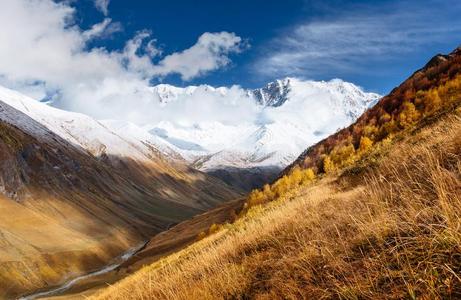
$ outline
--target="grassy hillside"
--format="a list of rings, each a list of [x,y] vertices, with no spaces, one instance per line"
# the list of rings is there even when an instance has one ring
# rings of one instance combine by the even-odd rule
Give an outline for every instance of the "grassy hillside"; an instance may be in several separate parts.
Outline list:
[[[461,297],[461,160],[461,52],[459,49],[448,56],[437,56],[352,125],[307,150],[277,181],[251,193],[238,219],[234,223],[210,227],[210,234],[187,248],[157,261],[96,295],[93,299],[297,299],[301,298],[340,299],[417,299],[448,299]]]
[[[215,299],[228,298],[289,299],[306,297],[355,299],[404,298],[424,297],[428,299],[461,297],[461,215],[461,118],[459,113],[386,147],[373,157],[374,170],[358,175],[329,175],[310,185],[297,187],[269,204],[252,208],[234,224],[223,226],[221,230],[185,249],[146,267],[134,275],[107,289],[93,299]]]

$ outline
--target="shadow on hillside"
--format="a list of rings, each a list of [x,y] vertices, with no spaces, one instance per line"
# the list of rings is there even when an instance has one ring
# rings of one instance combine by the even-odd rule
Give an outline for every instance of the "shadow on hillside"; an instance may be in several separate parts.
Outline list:
[[[95,157],[80,147],[70,143],[23,113],[3,103],[0,103],[0,154],[1,158],[0,171],[1,193],[7,198],[17,203],[25,210],[33,211],[44,218],[49,218],[64,228],[96,240],[100,240],[97,250],[77,253],[56,250],[52,256],[44,252],[37,260],[24,256],[16,262],[12,262],[7,266],[0,262],[0,271],[15,272],[14,265],[41,265],[45,268],[60,268],[60,274],[66,274],[66,269],[85,269],[98,268],[111,257],[119,254],[124,246],[114,244],[120,243],[124,240],[133,244],[150,237],[200,213],[239,196],[236,192],[219,180],[178,163],[169,162],[159,155],[153,153],[151,159],[141,162],[124,157],[107,156]],[[10,278],[11,284],[4,283],[9,295],[16,295],[29,292],[32,287],[25,285],[16,285],[14,278]],[[42,284],[55,284],[60,280],[43,273],[36,276],[43,278]],[[30,227],[37,233],[34,238],[39,238],[40,228]],[[79,266],[71,266],[61,263],[67,260]],[[15,215],[19,218],[22,213],[20,208]],[[59,242],[59,237],[54,241],[50,240],[50,244]],[[7,218],[0,211],[0,218]],[[20,237],[27,244],[27,237]],[[0,287],[0,295],[5,292]]]

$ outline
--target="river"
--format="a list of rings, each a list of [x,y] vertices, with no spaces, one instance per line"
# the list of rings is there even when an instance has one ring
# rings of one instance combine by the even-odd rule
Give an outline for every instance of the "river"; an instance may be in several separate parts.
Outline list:
[[[117,262],[108,265],[96,271],[83,275],[77,277],[73,279],[68,281],[62,285],[58,287],[53,288],[47,291],[43,291],[35,293],[19,298],[19,300],[30,300],[37,299],[43,297],[55,296],[60,294],[66,291],[72,287],[77,283],[83,280],[110,272],[114,270],[143,248],[148,242],[144,242],[137,246],[132,248],[116,259]]]

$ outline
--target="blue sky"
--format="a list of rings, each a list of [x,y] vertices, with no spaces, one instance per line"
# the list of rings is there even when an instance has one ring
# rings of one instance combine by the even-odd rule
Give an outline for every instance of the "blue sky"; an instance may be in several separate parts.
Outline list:
[[[163,81],[181,86],[204,83],[215,85],[226,85],[239,84],[245,87],[258,87],[271,80],[286,76],[294,76],[308,79],[325,80],[338,77],[355,83],[369,90],[386,93],[437,53],[446,53],[461,44],[461,2],[456,0],[440,1],[315,1],[290,0],[280,1],[247,0],[223,1],[173,1],[111,0],[108,6],[108,16],[114,21],[120,23],[123,29],[106,39],[96,41],[95,45],[104,46],[110,49],[121,48],[127,40],[140,30],[148,29],[165,55],[192,46],[203,32],[233,32],[247,42],[246,50],[230,55],[231,63],[220,69],[186,81],[175,74],[160,78],[154,78],[153,82]],[[74,4],[77,8],[78,20],[82,28],[101,21],[103,17],[100,11],[96,10],[92,0],[80,0]],[[324,55],[319,55],[317,51],[322,51]],[[336,26],[343,30],[335,30]]]
[[[366,90],[385,94],[422,66],[436,53],[448,53],[461,44],[461,0],[389,0],[375,1],[353,0],[295,0],[273,1],[253,0],[213,1],[171,0],[167,1],[111,0],[0,0],[0,84],[26,94],[38,100],[52,100],[54,106],[68,110],[85,113],[97,118],[122,118],[128,120],[149,120],[152,98],[151,86],[161,82],[181,86],[204,84],[219,86],[239,85],[244,88],[258,88],[271,81],[288,76],[314,80],[327,80],[338,78],[357,84]]]

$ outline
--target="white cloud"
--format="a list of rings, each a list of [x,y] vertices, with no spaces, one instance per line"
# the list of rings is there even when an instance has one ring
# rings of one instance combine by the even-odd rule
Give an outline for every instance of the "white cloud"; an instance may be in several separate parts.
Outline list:
[[[145,48],[146,52],[149,56],[153,58],[159,56],[161,56],[163,52],[161,49],[156,46],[157,40],[155,39],[151,39],[147,44]]]
[[[314,77],[332,73],[339,74],[345,72],[376,72],[370,67],[370,62],[389,60],[403,54],[419,51],[424,47],[447,41],[461,33],[461,20],[458,16],[461,9],[461,3],[456,0],[441,1],[429,0],[424,5],[420,5],[419,1],[400,1],[389,4],[381,3],[368,6],[358,6],[348,9],[343,5],[336,9],[328,6],[327,17],[312,19],[288,29],[279,36],[264,46],[264,55],[253,65],[256,72],[263,75],[294,76],[301,76]]]
[[[160,62],[156,72],[167,74],[174,70],[181,74],[183,80],[187,80],[200,75],[206,72],[215,70],[227,65],[230,61],[227,55],[232,52],[240,52],[242,39],[233,33],[223,32],[218,33],[205,33],[200,36],[196,44],[190,48],[179,53],[175,53],[167,56]]]
[[[162,105],[159,99],[155,99],[152,106],[150,120],[155,122],[164,121],[168,121],[183,126],[193,126],[196,124],[211,122],[217,122],[236,125],[241,124],[246,122],[253,123],[259,118],[258,114],[261,110],[260,106],[248,96],[247,91],[238,86],[222,89],[214,89],[205,85],[197,87],[192,93],[179,93],[178,97],[166,105]]]
[[[33,96],[55,93],[60,107],[89,114],[99,118],[109,118],[128,119],[135,121],[143,115],[147,115],[145,103],[151,102],[151,94],[148,88],[150,80],[154,77],[178,74],[185,79],[190,79],[222,67],[229,63],[228,55],[240,51],[241,38],[232,33],[204,33],[198,40],[196,44],[181,52],[161,57],[161,50],[156,47],[155,40],[148,31],[142,31],[126,43],[123,49],[110,51],[104,48],[89,48],[88,41],[97,38],[103,38],[120,29],[120,25],[114,23],[108,18],[86,30],[79,28],[75,19],[75,10],[66,2],[57,3],[51,0],[1,0],[0,5],[0,83],[27,92]],[[159,61],[156,65],[153,61],[154,56]]]
[[[104,14],[104,16],[107,16],[109,13],[108,8],[110,1],[111,0],[94,0],[94,4],[96,8]]]
[[[102,38],[110,36],[113,34],[122,30],[122,28],[121,24],[117,22],[113,23],[111,18],[106,18],[100,23],[94,24],[91,28],[83,32],[82,34],[85,40],[90,40],[96,38]]]

